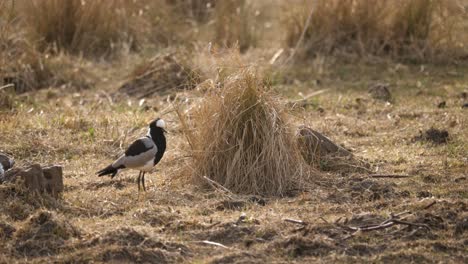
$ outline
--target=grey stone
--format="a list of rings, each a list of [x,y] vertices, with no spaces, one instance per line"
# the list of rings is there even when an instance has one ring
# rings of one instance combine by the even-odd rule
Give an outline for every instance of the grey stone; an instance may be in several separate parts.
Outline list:
[[[331,154],[342,157],[349,156],[353,155],[349,151],[333,142],[328,138],[322,134],[310,128],[305,126],[300,126],[298,133],[298,138],[300,141],[300,145],[306,153],[302,153],[308,156],[317,156],[319,157]]]

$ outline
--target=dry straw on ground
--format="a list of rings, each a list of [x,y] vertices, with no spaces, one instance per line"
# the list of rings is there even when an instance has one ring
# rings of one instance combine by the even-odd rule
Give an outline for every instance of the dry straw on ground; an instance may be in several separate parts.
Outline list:
[[[200,108],[194,116],[193,123],[198,131],[190,137],[193,149],[193,168],[195,177],[198,182],[205,182],[202,176],[206,176],[234,192],[244,194],[277,195],[281,196],[289,194],[292,190],[302,187],[311,174],[310,167],[304,163],[294,140],[294,134],[286,116],[277,99],[273,97],[265,80],[253,68],[244,68],[224,79],[219,89],[215,88],[211,89],[211,94],[207,95]]]
[[[143,98],[155,95],[163,95],[172,92],[176,90],[193,89],[199,81],[199,75],[191,66],[187,59],[188,55],[181,52],[170,52],[172,53],[159,54],[151,59],[136,66],[128,80],[118,90],[134,97]]]
[[[316,1],[302,1],[297,5],[288,4],[287,11],[283,12],[286,29],[286,44],[294,48],[305,28],[302,50],[302,54],[307,57],[319,53],[331,54],[342,53],[352,53],[362,55],[388,56],[399,59],[425,61],[439,59],[447,61],[466,55],[467,49],[462,45],[466,40],[462,34],[456,34],[466,27],[466,12],[458,0],[397,0],[393,1],[345,0],[320,0]]]

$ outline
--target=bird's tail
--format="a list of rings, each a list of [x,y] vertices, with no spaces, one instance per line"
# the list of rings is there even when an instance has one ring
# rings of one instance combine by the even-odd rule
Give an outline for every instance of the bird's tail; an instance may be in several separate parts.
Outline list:
[[[110,165],[105,168],[97,172],[97,175],[100,177],[106,175],[111,175],[111,178],[115,177],[115,176],[118,172],[119,168],[115,168],[111,165]]]

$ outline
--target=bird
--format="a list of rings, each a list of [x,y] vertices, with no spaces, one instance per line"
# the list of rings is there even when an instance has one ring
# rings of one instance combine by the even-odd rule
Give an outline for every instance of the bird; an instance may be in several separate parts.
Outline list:
[[[160,162],[166,150],[166,140],[165,133],[168,133],[165,129],[165,120],[158,118],[150,122],[147,135],[136,140],[127,148],[124,154],[123,154],[111,164],[96,173],[100,177],[108,174],[113,179],[121,170],[128,169],[139,170],[138,183],[138,191],[140,192],[141,189],[140,184],[141,182],[144,191],[146,192],[145,181],[145,174],[151,170],[154,166]]]
[[[2,183],[5,179],[5,174],[8,170],[14,166],[15,162],[13,159],[6,155],[2,153],[0,153],[0,183]]]

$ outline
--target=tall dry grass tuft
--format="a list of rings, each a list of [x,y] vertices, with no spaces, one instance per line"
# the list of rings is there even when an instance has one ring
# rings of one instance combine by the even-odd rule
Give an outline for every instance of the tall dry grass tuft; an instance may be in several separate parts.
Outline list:
[[[317,0],[315,1],[300,1],[299,5],[288,6],[290,11],[285,12],[284,23],[286,27],[286,42],[290,47],[294,47],[303,33],[302,54],[306,57],[320,53],[330,54],[343,52],[364,55],[389,56],[394,58],[423,61],[438,59],[449,60],[466,54],[466,48],[462,45],[467,39],[467,33],[459,34],[466,31],[466,11],[460,7],[458,0],[398,0],[390,1],[380,0],[376,1],[366,0]],[[310,22],[306,28],[306,21]]]
[[[15,90],[14,92],[19,93],[38,88],[44,85],[47,81],[51,74],[44,62],[43,58],[27,40],[18,24],[18,19],[13,7],[10,2],[0,2],[0,87],[10,86],[14,89],[8,89],[4,88],[0,90],[3,94],[7,91]]]
[[[213,8],[216,2],[215,0],[167,0],[168,3],[176,8],[179,13],[183,14],[187,18],[193,19],[194,21],[204,23],[202,22],[207,22],[209,18]]]
[[[294,139],[294,135],[283,110],[276,99],[271,95],[266,81],[253,68],[244,68],[224,79],[219,89],[215,88],[211,89],[211,93],[205,97],[201,107],[194,116],[193,122],[196,127],[196,133],[189,137],[192,145],[194,161],[192,165],[197,182],[205,182],[201,177],[206,176],[234,192],[242,194],[276,195],[280,196],[287,195],[291,190],[301,187],[311,171],[309,167],[304,163]]]
[[[43,50],[53,47],[60,50],[77,54],[81,53],[85,55],[109,55],[113,51],[126,44],[130,49],[135,49],[139,43],[139,37],[136,25],[131,23],[137,18],[132,14],[134,2],[119,0],[97,0],[93,1],[71,0],[66,1],[56,0],[39,0],[21,4],[20,11],[24,16],[29,33],[37,40]]]
[[[254,30],[252,15],[249,9],[249,4],[244,0],[225,0],[225,1],[217,1],[214,9],[214,42],[224,48],[229,48],[238,47],[241,52],[245,51],[256,44],[256,40]]]

